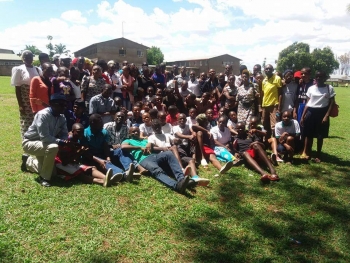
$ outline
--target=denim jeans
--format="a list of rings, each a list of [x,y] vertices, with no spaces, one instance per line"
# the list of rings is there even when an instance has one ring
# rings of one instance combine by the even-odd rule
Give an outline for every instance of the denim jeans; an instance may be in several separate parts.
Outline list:
[[[118,167],[116,166],[111,162],[109,162],[107,161],[105,165],[107,170],[110,169],[114,170],[113,171],[113,175],[117,174],[115,173],[119,173],[123,174],[123,177],[125,177],[125,172]],[[98,159],[103,160],[103,159],[97,157]]]
[[[121,165],[126,172],[129,168],[130,163],[133,163],[136,168],[138,165],[138,164],[134,159],[130,153],[131,152],[125,151],[124,151],[120,148],[112,150],[111,151],[111,160],[114,165],[119,166]]]
[[[158,154],[153,154],[149,156],[140,162],[140,165],[150,172],[153,177],[171,189],[175,189],[178,182],[179,182],[184,178],[184,174],[174,154],[170,151],[166,151]],[[171,174],[175,176],[175,180],[167,175],[165,171],[169,171],[170,168]]]

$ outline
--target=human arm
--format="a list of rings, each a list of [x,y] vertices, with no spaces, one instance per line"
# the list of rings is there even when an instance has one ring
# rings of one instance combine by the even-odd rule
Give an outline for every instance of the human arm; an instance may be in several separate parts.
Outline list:
[[[310,99],[308,96],[303,112],[300,120],[300,125],[303,126],[304,126],[304,121],[305,115],[308,109],[308,106],[307,105]]]
[[[210,132],[209,130],[208,132],[208,130],[204,128],[199,125],[195,124],[193,124],[191,128],[194,132],[202,131],[203,132],[208,134],[209,138],[213,137],[212,136]]]

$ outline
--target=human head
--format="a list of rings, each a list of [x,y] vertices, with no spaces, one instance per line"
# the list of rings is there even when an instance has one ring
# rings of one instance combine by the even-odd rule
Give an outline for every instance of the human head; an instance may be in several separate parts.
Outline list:
[[[253,71],[253,76],[254,76],[259,72],[261,72],[261,65],[260,64],[256,64],[255,66],[254,64]]]
[[[165,95],[169,98],[172,98],[174,96],[173,91],[171,88],[165,88],[164,91]]]
[[[301,69],[301,77],[304,83],[308,83],[310,81],[311,75],[311,69],[309,67],[305,67]]]
[[[102,131],[103,127],[103,122],[102,118],[100,114],[92,114],[89,118],[89,122],[91,131],[95,134],[101,131]]]
[[[178,112],[178,108],[174,105],[170,105],[168,109],[169,115],[174,118]]]
[[[251,116],[249,126],[250,129],[256,129],[258,126],[260,120],[259,117],[255,116]]]
[[[175,65],[173,65],[173,71],[174,75],[178,75],[179,73],[178,67],[175,63]]]
[[[240,137],[245,135],[246,133],[245,126],[245,122],[238,122],[236,126],[236,130],[238,134],[239,137],[240,135]]]
[[[73,139],[78,140],[83,138],[84,134],[84,126],[80,123],[74,123],[72,126],[72,135]]]
[[[166,113],[163,111],[159,111],[158,114],[158,118],[162,124],[163,125],[167,124],[166,123]]]
[[[218,113],[220,118],[222,116],[225,115],[227,114],[225,114],[226,110],[224,106],[220,108]]]
[[[55,93],[51,95],[49,103],[52,110],[52,114],[55,116],[57,116],[64,113],[67,107],[67,100],[65,95],[59,93]]]
[[[103,96],[101,97],[108,98],[112,95],[113,90],[111,89],[113,88],[112,85],[108,84],[104,84],[101,95]]]
[[[150,72],[149,68],[145,66],[143,67],[142,68],[142,72],[145,77],[148,77]]]
[[[94,78],[94,79],[98,79],[98,78],[102,77],[102,70],[100,66],[96,65],[94,65],[92,69],[92,74]]]
[[[59,59],[60,55],[59,54],[55,54],[52,56],[52,60],[54,64],[58,67],[59,67]]]
[[[153,120],[152,121],[152,129],[155,134],[161,134],[162,132],[162,124],[160,120],[159,119],[155,119]]]
[[[137,89],[137,96],[143,98],[144,96],[144,89],[140,87],[138,88]]]
[[[192,93],[190,93],[190,95],[189,93],[185,99],[188,106],[190,103],[190,105],[194,104],[194,103],[196,99],[196,95]]]
[[[158,96],[161,96],[162,98],[162,92],[163,94],[162,89],[158,89],[160,88],[157,89],[155,94]]]
[[[132,110],[134,118],[138,118],[140,115],[141,110],[140,107],[135,105]]]
[[[240,65],[240,76],[242,74],[243,70],[247,70],[247,66],[245,65]]]
[[[178,122],[181,127],[182,127],[186,124],[187,118],[186,119],[186,114],[182,113],[180,113],[178,117]]]
[[[114,74],[116,70],[116,66],[114,65],[116,65],[114,61],[109,61],[107,64],[108,72],[111,76],[112,75]]]
[[[207,74],[204,72],[203,71],[200,75],[200,79],[203,81],[207,79]]]
[[[207,128],[208,122],[208,120],[205,114],[201,113],[203,114],[199,114],[196,118],[197,123],[202,127],[205,128]]]
[[[59,67],[57,71],[57,75],[60,77],[64,77],[63,76],[67,78],[69,78],[69,72],[68,68],[67,68],[63,66],[62,66],[60,67]]]
[[[256,81],[258,85],[261,85],[264,78],[263,74],[261,72],[257,72],[255,76]]]
[[[265,73],[268,78],[270,78],[273,74],[274,69],[272,65],[271,64],[267,64],[265,68]]]
[[[123,66],[122,68],[123,72],[124,73],[122,73],[124,77],[128,78],[129,76],[130,70],[128,66]]]
[[[205,113],[206,116],[208,121],[212,121],[213,119],[213,110],[211,109],[207,109]]]
[[[147,89],[147,93],[151,98],[154,94],[154,88],[151,86],[150,85]]]
[[[182,66],[180,70],[181,75],[184,76],[186,75],[186,69],[187,71],[186,66]]]
[[[197,113],[197,112],[196,108],[191,108],[189,111],[189,116],[193,119],[196,117]]]
[[[235,84],[235,76],[233,75],[229,75],[228,79],[228,83],[232,88]]]
[[[237,115],[235,111],[230,111],[229,113],[229,117],[232,122],[236,123],[237,121]]]
[[[125,66],[128,66],[128,61],[123,61],[122,64],[123,68]]]
[[[242,71],[241,76],[242,80],[244,84],[244,85],[248,85],[249,83],[249,71],[246,69]]]
[[[149,113],[147,112],[146,112],[142,114],[142,120],[145,124],[149,124],[151,122],[151,118]]]
[[[181,89],[182,91],[186,91],[188,88],[188,82],[185,80],[184,79],[181,83]]]
[[[129,136],[133,139],[134,139],[138,140],[140,137],[140,132],[139,127],[135,126],[131,126],[133,127],[130,127],[129,132]]]
[[[286,112],[285,110],[282,114],[282,121],[284,125],[289,125],[292,117],[291,112],[286,110]]]
[[[190,72],[189,76],[192,82],[195,80],[195,72],[194,71],[190,71]]]
[[[232,65],[226,65],[225,68],[225,75],[228,76],[232,74]]]
[[[125,113],[121,111],[119,112],[117,112],[114,117],[114,120],[117,125],[122,125],[125,121]]]
[[[158,117],[158,110],[156,109],[150,109],[149,113],[152,120],[155,119],[159,118]]]
[[[107,64],[105,60],[98,60],[96,64],[100,66],[102,70],[102,72],[104,72],[108,70],[108,68]]]
[[[210,69],[209,72],[209,77],[212,79],[216,78],[216,71],[214,69]]]
[[[291,70],[287,70],[283,73],[283,77],[286,83],[290,83],[293,79],[293,71]]]
[[[60,65],[65,67],[69,69],[70,69],[72,59],[67,55],[65,54],[61,54],[60,57]]]
[[[161,105],[162,103],[162,97],[157,95],[156,94],[155,101],[156,105]]]
[[[210,99],[211,95],[209,92],[205,92],[202,94],[202,98],[203,102],[206,102]]]
[[[78,67],[71,67],[70,72],[70,76],[71,80],[77,80],[79,78],[80,72]]]
[[[42,64],[42,69],[43,73],[42,73],[44,78],[49,79],[51,78],[54,72],[53,68],[51,64],[52,63],[46,62]]]
[[[144,112],[149,112],[152,107],[152,103],[147,101],[143,103],[142,108]]]
[[[85,110],[86,106],[85,105],[85,101],[82,100],[82,99],[79,99],[75,100],[73,107],[73,110],[76,116],[81,116]]]
[[[21,58],[22,56],[22,60],[26,66],[31,66],[33,62],[33,53],[29,50],[24,50],[22,53]]]
[[[114,99],[116,107],[117,106],[121,106],[122,105],[122,101],[120,97],[116,96]]]
[[[225,74],[223,73],[219,73],[218,79],[220,84],[223,85],[225,82]]]
[[[43,65],[45,63],[50,63],[50,59],[48,55],[49,54],[44,53],[40,53],[38,59],[39,57],[40,64]]]
[[[228,119],[226,115],[222,115],[221,118],[220,116],[217,123],[220,130],[223,131],[226,126],[227,128],[227,125]]]
[[[79,58],[78,56],[77,66],[79,70],[83,70],[84,68],[85,62],[85,58],[81,56]]]
[[[320,87],[324,86],[325,81],[329,78],[329,77],[325,71],[321,70],[317,70],[315,74],[315,79],[318,87]]]

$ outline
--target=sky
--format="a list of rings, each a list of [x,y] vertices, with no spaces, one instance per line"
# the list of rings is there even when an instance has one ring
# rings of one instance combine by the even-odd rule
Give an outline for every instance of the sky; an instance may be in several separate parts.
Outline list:
[[[350,0],[296,0],[292,1],[282,0],[247,0],[243,1],[233,0],[134,0],[100,1],[95,0],[73,1],[62,0],[58,1],[37,0],[33,1],[21,0],[0,0],[1,19],[0,28],[1,48],[10,49],[17,53],[24,49],[25,45],[34,45],[44,52],[48,52],[46,48],[48,34],[53,37],[53,44],[63,43],[71,53],[96,42],[122,37],[124,29],[124,37],[149,47],[154,46],[161,48],[167,61],[195,58],[202,58],[227,54],[237,57],[250,69],[256,64],[261,64],[266,57],[266,62],[274,65],[280,51],[296,41],[308,43],[312,49],[330,46],[337,57],[350,51],[350,13],[345,12]]]

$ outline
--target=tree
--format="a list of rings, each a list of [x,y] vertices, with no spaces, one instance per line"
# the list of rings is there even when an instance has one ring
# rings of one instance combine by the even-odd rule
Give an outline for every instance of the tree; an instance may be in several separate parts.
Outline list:
[[[47,39],[50,41],[49,44],[46,45],[46,47],[49,51],[49,56],[51,59],[54,54],[54,50],[51,40],[52,42],[53,37],[49,35],[48,34]]]
[[[147,63],[150,65],[156,65],[162,63],[164,59],[164,55],[160,49],[160,48],[153,46],[151,48],[147,50]]]
[[[338,59],[340,63],[340,74],[343,75],[343,74],[345,75],[349,75],[350,63],[350,52],[346,53],[338,57]]]
[[[60,44],[54,46],[54,50],[56,54],[61,54],[70,52],[70,50],[66,50],[66,45],[61,44],[63,43],[58,43]]]
[[[315,70],[324,70],[328,74],[332,73],[336,69],[339,67],[339,63],[335,58],[333,53],[330,47],[326,47],[322,49],[316,49],[310,53],[310,48],[308,44],[300,42],[300,43],[296,42],[284,49],[279,53],[279,57],[277,63],[277,71],[283,72],[288,69],[293,69],[299,70],[305,67],[310,67],[312,70],[312,74],[314,74]]]
[[[36,47],[37,46],[31,45],[26,45],[24,50],[22,50],[21,53],[25,50],[29,50],[30,51],[35,55],[38,55],[43,52]]]

